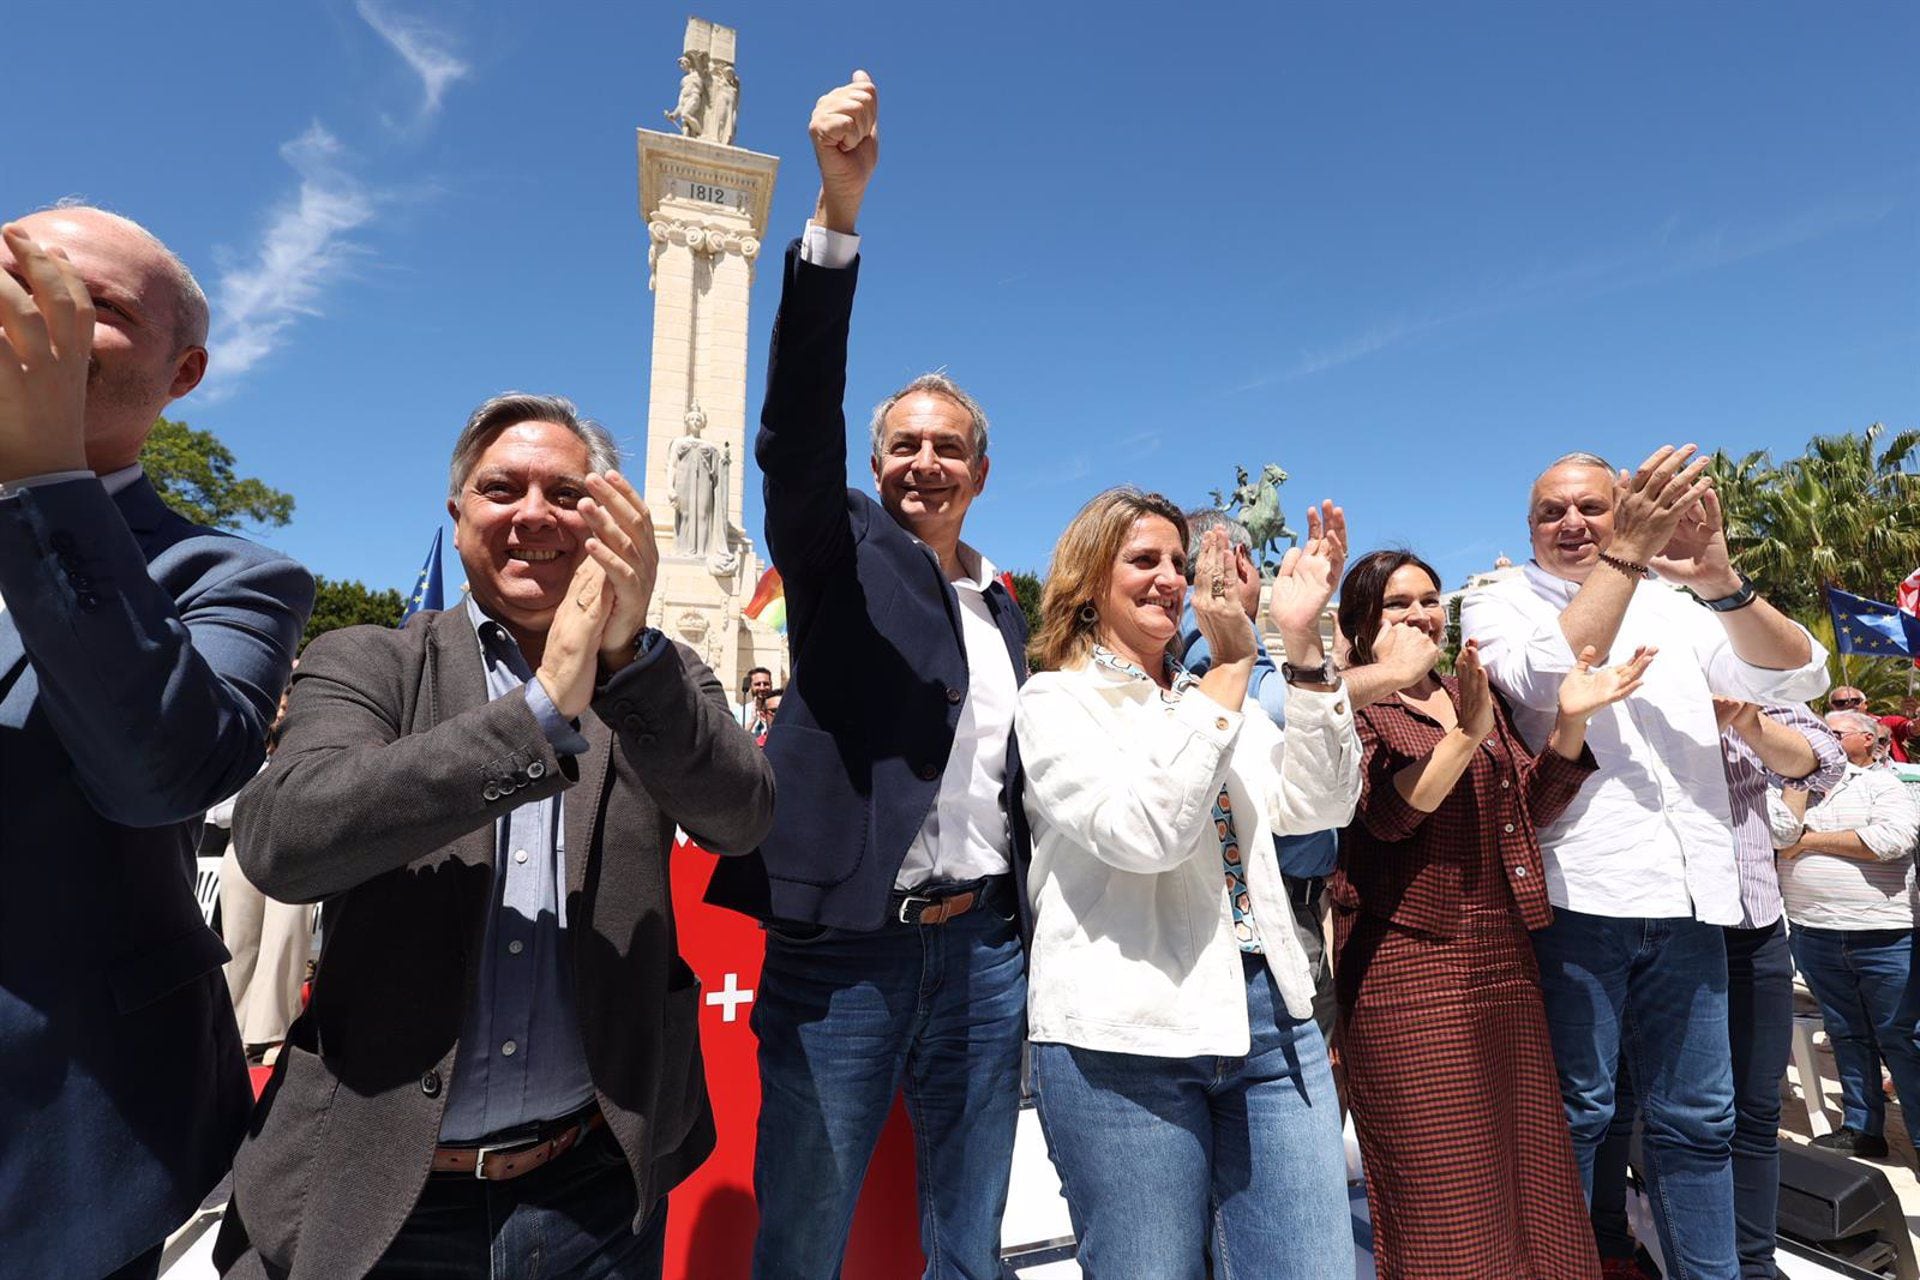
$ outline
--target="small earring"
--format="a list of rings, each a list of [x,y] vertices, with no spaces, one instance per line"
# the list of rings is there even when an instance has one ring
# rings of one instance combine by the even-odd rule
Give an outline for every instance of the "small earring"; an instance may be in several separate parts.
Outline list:
[[[1082,606],[1077,615],[1080,622],[1090,625],[1098,621],[1098,613],[1095,607],[1090,602]]]

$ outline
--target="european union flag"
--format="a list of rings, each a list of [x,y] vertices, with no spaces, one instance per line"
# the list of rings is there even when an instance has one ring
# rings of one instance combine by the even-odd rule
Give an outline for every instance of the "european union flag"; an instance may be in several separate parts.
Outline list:
[[[1912,657],[1920,653],[1920,620],[1890,604],[1856,596],[1829,586],[1826,593],[1839,653],[1876,657]]]
[[[420,570],[415,586],[410,594],[404,611],[397,625],[402,625],[415,613],[428,610],[440,610],[444,608],[442,571],[441,566],[442,530],[436,530],[430,551]]]

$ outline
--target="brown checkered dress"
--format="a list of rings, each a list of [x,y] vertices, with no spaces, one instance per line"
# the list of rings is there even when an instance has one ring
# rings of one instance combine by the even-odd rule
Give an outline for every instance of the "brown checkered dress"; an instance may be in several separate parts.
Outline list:
[[[1355,821],[1344,833],[1331,893],[1336,906],[1336,985],[1347,1090],[1365,1162],[1377,1274],[1384,1280],[1471,1277],[1475,1280],[1588,1280],[1601,1274],[1565,1120],[1528,931],[1551,920],[1535,828],[1560,813],[1595,766],[1590,753],[1572,763],[1547,750],[1535,758],[1514,732],[1504,705],[1497,707],[1495,729],[1440,809],[1425,815],[1407,804],[1391,780],[1402,767],[1429,754],[1445,733],[1438,723],[1395,698],[1362,710],[1356,718],[1365,754],[1365,787]]]

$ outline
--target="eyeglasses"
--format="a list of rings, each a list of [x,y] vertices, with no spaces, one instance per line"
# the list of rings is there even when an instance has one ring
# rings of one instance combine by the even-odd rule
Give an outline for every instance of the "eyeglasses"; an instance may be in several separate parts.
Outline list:
[[[1857,698],[1839,697],[1829,698],[1829,705],[1834,708],[1843,709],[1858,707],[1864,705],[1866,700],[1864,697]]]

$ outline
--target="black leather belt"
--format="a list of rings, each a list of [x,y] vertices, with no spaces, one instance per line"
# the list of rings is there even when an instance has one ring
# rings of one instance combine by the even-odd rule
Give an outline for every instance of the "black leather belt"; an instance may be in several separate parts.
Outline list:
[[[997,876],[961,884],[933,886],[912,890],[894,890],[889,899],[888,923],[906,925],[938,925],[974,910],[990,901],[999,902],[1011,899],[1012,876]]]

